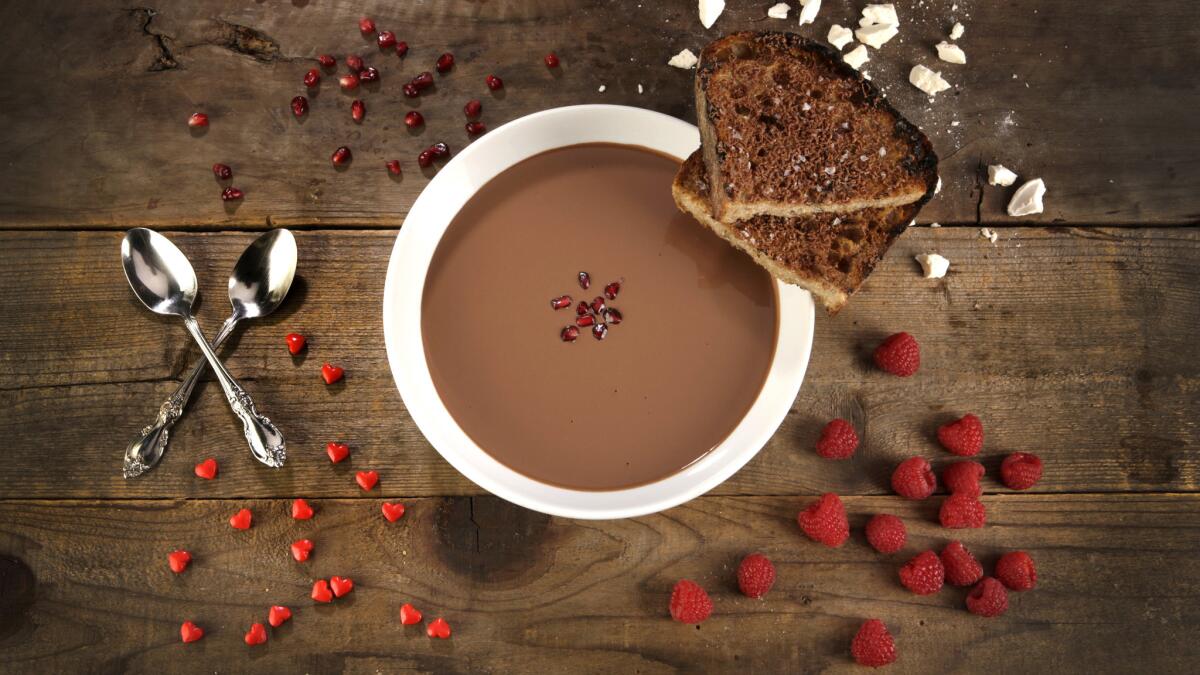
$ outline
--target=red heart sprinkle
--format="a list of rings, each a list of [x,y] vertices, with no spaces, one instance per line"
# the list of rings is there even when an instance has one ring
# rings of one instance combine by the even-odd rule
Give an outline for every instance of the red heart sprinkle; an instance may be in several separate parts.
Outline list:
[[[206,480],[210,480],[216,477],[218,470],[217,462],[213,458],[209,458],[195,465],[194,469],[195,475]]]
[[[405,603],[400,609],[400,620],[403,625],[413,625],[419,623],[422,619],[422,613],[409,603]]]
[[[291,510],[291,514],[294,519],[301,520],[306,520],[312,518],[314,512],[310,505],[303,498],[298,498],[293,501]]]
[[[341,597],[351,592],[354,586],[353,581],[349,578],[344,578],[337,576],[332,576],[329,581],[329,584],[332,589],[333,593],[336,597]]]
[[[365,491],[370,491],[376,484],[378,480],[378,472],[371,470],[373,471],[361,471],[356,473],[356,481],[361,488]]]
[[[451,633],[450,625],[442,618],[438,617],[428,625],[426,632],[428,636],[432,638],[446,639],[450,637]]]
[[[327,581],[322,578],[314,582],[311,596],[314,601],[321,603],[328,603],[332,601],[333,595]]]
[[[246,644],[251,646],[261,644],[267,642],[267,636],[264,625],[260,623],[254,623],[245,635],[244,640]]]
[[[204,630],[190,621],[184,621],[180,629],[181,638],[184,643],[190,643],[200,640],[204,635]]]
[[[176,550],[167,555],[170,569],[177,574],[182,573],[188,566],[192,559],[190,553],[184,550]]]
[[[405,512],[405,506],[401,503],[388,503],[384,502],[381,507],[384,517],[390,522],[394,522],[403,516]]]
[[[306,339],[303,335],[296,333],[288,333],[285,338],[289,352],[293,355],[299,354],[306,347]]]
[[[291,618],[292,614],[291,610],[285,606],[272,606],[269,611],[268,618],[268,623],[273,627],[278,627]]]
[[[294,559],[299,562],[303,562],[308,560],[309,556],[313,549],[314,545],[312,541],[307,539],[303,539],[293,542],[290,546],[291,552]]]
[[[326,451],[332,463],[338,463],[345,459],[349,454],[349,448],[347,444],[331,442],[327,444]]]
[[[250,528],[252,523],[252,514],[250,510],[243,508],[230,518],[229,521],[231,526],[236,529],[243,530]]]
[[[322,377],[327,385],[332,384],[342,379],[344,374],[344,369],[340,367],[334,366],[326,362],[322,367]]]

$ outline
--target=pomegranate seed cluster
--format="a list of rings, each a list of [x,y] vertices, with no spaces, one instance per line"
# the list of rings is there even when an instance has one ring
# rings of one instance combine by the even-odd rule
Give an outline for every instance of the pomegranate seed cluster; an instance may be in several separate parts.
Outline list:
[[[623,319],[622,313],[616,308],[607,306],[607,300],[614,300],[621,289],[621,281],[613,281],[605,286],[603,295],[599,295],[589,302],[585,299],[580,301],[575,307],[576,313],[574,324],[563,327],[559,335],[563,342],[573,342],[580,336],[580,329],[590,329],[595,340],[604,340],[607,336],[609,327],[620,324]],[[570,295],[562,295],[551,299],[551,308],[557,311],[571,307],[575,302]],[[591,279],[589,273],[581,271],[578,275],[579,286],[586,291],[591,287]]]

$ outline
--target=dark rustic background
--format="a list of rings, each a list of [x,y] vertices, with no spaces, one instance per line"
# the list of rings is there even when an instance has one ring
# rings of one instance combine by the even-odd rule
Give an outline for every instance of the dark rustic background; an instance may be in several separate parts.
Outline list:
[[[694,2],[160,2],[152,7],[86,0],[0,6],[4,58],[0,105],[0,424],[0,672],[804,672],[853,668],[847,644],[863,617],[882,617],[898,639],[898,671],[1193,671],[1200,656],[1200,431],[1200,272],[1200,161],[1197,8],[1171,0],[1124,3],[951,0],[897,3],[902,31],[863,68],[935,142],[945,186],[914,227],[901,239],[868,284],[837,319],[819,317],[810,372],[792,413],[758,458],[710,495],[653,517],[598,523],[544,517],[483,494],[437,456],[408,418],[387,369],[379,318],[384,271],[397,228],[432,172],[417,169],[416,152],[438,139],[463,147],[461,104],[480,97],[489,128],[539,109],[584,102],[628,103],[693,120],[690,73],[664,65],[673,53],[736,29],[792,29],[822,40],[832,23],[855,26],[863,2],[827,0],[814,27],[764,17],[770,2],[733,2],[711,31],[700,27]],[[225,351],[228,365],[286,431],[293,457],[279,472],[253,465],[217,387],[203,383],[160,468],[137,481],[120,478],[121,450],[198,357],[176,322],[147,313],[130,294],[117,261],[121,231],[137,224],[164,230],[193,259],[205,293],[198,314],[211,331],[224,316],[223,280],[256,230],[283,225],[298,231],[300,274],[287,303],[271,318],[247,324]],[[1003,550],[1025,548],[1039,562],[1039,589],[1011,596],[1010,612],[992,621],[966,614],[959,589],[919,599],[897,585],[894,569],[911,554],[949,539],[936,522],[936,500],[913,505],[888,495],[890,468],[911,453],[948,460],[931,439],[938,424],[969,410],[986,420],[989,477],[1008,451],[1034,451],[1047,461],[1046,477],[1031,491],[1016,495],[987,479],[988,528],[956,533],[989,567]],[[911,543],[896,557],[874,555],[857,532],[843,549],[829,550],[804,540],[793,520],[809,494],[842,493],[856,529],[878,510],[906,516]],[[381,82],[348,97],[327,73],[302,122],[287,107],[315,55],[359,53],[382,72]],[[980,167],[998,162],[1049,185],[1044,215],[1013,220],[1002,210],[1012,190],[986,186]],[[869,368],[868,353],[882,336],[900,329],[919,336],[925,365],[917,377],[900,381]],[[665,598],[679,577],[698,579],[716,599],[715,616],[697,629],[668,621]],[[852,419],[864,438],[855,460],[831,465],[810,450],[822,423],[834,415]],[[775,560],[781,580],[764,602],[741,598],[731,579],[738,559],[759,549]],[[409,132],[400,85],[449,50],[457,67],[416,103],[428,126]],[[240,635],[273,604],[290,604],[297,614],[262,647],[246,648]],[[398,624],[397,608],[408,600],[455,628],[445,643]],[[355,23],[365,13],[412,45],[404,61],[363,41]],[[352,575],[356,592],[335,606],[313,607],[307,596],[314,576]],[[955,86],[931,102],[905,80],[914,62],[937,68]],[[931,50],[959,19],[968,65],[938,63]],[[912,255],[937,250],[953,262],[945,280],[922,281]],[[225,205],[208,167],[229,163],[246,200]],[[345,385],[324,388],[316,372],[325,359],[347,366]],[[352,460],[331,469],[321,449],[334,438],[352,444]],[[286,544],[307,535],[318,544],[310,564],[293,563]],[[287,518],[288,499],[309,497],[319,513],[305,524]],[[180,546],[197,556],[187,574],[171,575],[164,556]],[[294,362],[281,341],[293,329],[310,337],[307,357]],[[404,500],[410,512],[393,526],[378,516],[382,499]],[[236,534],[225,522],[241,506],[255,509],[255,528]],[[209,455],[222,464],[217,481],[196,480],[191,466]],[[177,626],[190,618],[208,631],[201,643],[181,645]],[[365,499],[352,472],[377,468],[381,485]],[[327,158],[342,143],[356,153],[348,171],[334,171]],[[206,133],[192,134],[184,122],[197,109],[213,118]],[[347,115],[355,95],[369,107],[362,126]],[[488,72],[506,80],[499,96],[482,85]],[[406,174],[394,180],[381,164],[398,157]],[[563,66],[548,72],[540,58],[553,49]],[[981,225],[1000,233],[995,245],[979,235]]]

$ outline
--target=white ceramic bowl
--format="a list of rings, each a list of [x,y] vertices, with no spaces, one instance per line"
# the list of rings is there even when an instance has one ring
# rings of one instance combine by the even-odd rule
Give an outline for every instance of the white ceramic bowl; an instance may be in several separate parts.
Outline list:
[[[580,105],[543,111],[512,121],[479,138],[448,162],[416,200],[396,240],[388,269],[384,295],[383,318],[388,360],[400,394],[413,420],[444,459],[480,487],[513,503],[548,514],[583,519],[611,519],[644,515],[672,507],[711,490],[738,470],[762,448],[781,423],[795,399],[805,373],[813,338],[814,305],[807,291],[778,283],[779,319],[777,347],[764,386],[746,416],[719,446],[680,472],[648,485],[609,491],[580,491],[549,485],[519,474],[491,457],[465,434],[442,403],[428,370],[421,331],[421,308],[427,270],[442,235],[460,208],[490,179],[518,162],[543,151],[582,143],[605,142],[647,147],[682,160],[700,145],[695,126],[662,114],[638,108],[606,105]]]

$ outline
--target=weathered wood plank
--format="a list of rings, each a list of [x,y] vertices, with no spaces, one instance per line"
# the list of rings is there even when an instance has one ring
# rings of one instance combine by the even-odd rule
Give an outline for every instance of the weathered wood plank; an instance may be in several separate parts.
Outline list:
[[[882,618],[896,636],[900,657],[894,672],[981,671],[1002,665],[1015,672],[1189,672],[1200,655],[1193,628],[1200,619],[1200,498],[1195,495],[990,496],[988,528],[950,533],[934,523],[936,504],[881,497],[847,499],[855,534],[842,549],[828,549],[805,540],[793,520],[801,502],[794,498],[703,498],[660,515],[632,520],[591,523],[543,517],[491,498],[414,500],[403,520],[389,525],[379,515],[377,500],[320,500],[313,521],[292,521],[285,501],[0,502],[0,662],[15,672],[212,672],[344,672],[805,672],[850,669],[849,640],[864,617]],[[1038,565],[1038,589],[1010,596],[1010,610],[990,621],[965,612],[963,590],[948,587],[933,597],[914,597],[897,583],[896,568],[919,550],[941,548],[949,538],[960,538],[989,570],[1002,551],[1028,550]],[[678,578],[696,579],[714,596],[715,615],[698,629],[669,621],[668,591]],[[779,580],[767,598],[755,602],[738,595],[732,572],[741,556],[758,549],[774,560]],[[861,537],[861,524],[879,510],[902,515],[910,527],[909,545],[895,557],[875,554]],[[247,648],[241,634],[273,604],[291,605],[296,615],[262,647]],[[414,602],[428,619],[445,615],[455,631],[450,641],[430,641],[419,627],[401,627],[396,611],[403,602]],[[355,579],[355,592],[330,606],[317,607],[307,597],[314,577],[336,574]],[[232,531],[226,517],[241,506],[253,507],[257,523],[247,532]],[[286,545],[299,537],[313,538],[316,548],[309,563],[293,562]],[[196,557],[182,576],[170,573],[164,556],[181,546]],[[187,618],[205,627],[207,637],[191,646],[179,643],[178,625]]]
[[[697,49],[720,34],[741,29],[795,30],[822,41],[832,23],[855,26],[861,3],[827,0],[814,27],[764,18],[764,3],[733,3],[711,31],[700,27],[694,3],[630,3],[605,1],[386,3],[379,2],[253,3],[236,7],[214,0],[164,0],[151,9],[109,0],[86,0],[61,7],[55,3],[10,4],[0,10],[0,35],[10,54],[5,86],[0,88],[1,222],[6,227],[253,225],[297,223],[399,225],[428,178],[414,165],[417,152],[436,139],[465,145],[461,104],[482,97],[490,128],[536,110],[571,104],[605,102],[646,107],[692,120],[691,74],[664,65],[682,47]],[[978,190],[980,164],[1001,161],[1028,177],[1043,176],[1049,186],[1046,213],[1033,222],[1194,224],[1200,217],[1193,191],[1200,177],[1193,149],[1200,145],[1200,91],[1187,75],[1197,31],[1191,4],[1160,0],[1115,6],[1098,15],[1086,1],[979,3],[930,0],[901,7],[902,35],[875,52],[866,68],[902,110],[930,134],[941,157],[946,188],[922,215],[923,221],[1008,223],[1002,208],[1012,188]],[[307,119],[297,124],[287,107],[317,53],[363,52],[383,73],[378,89],[359,92],[370,108],[359,127],[346,115],[350,100],[327,74]],[[418,102],[429,126],[413,135],[399,121],[409,104],[400,86],[448,49],[459,57],[454,71]],[[363,41],[355,21],[365,13],[397,31],[413,48],[402,63]],[[906,81],[915,62],[941,69],[955,88],[931,103]],[[956,19],[966,24],[966,67],[937,62],[932,49]],[[226,207],[208,168],[217,161],[232,165],[245,203]],[[333,171],[327,157],[342,144],[351,145],[357,160],[346,172]],[[209,132],[194,138],[183,122],[196,109],[213,115]],[[503,96],[491,96],[482,82],[493,71],[508,83]],[[407,174],[394,182],[382,168],[387,158],[401,158]],[[548,73],[540,58],[551,49],[561,55],[562,68]]]
[[[932,440],[936,426],[954,415],[975,410],[987,424],[986,462],[994,470],[1002,454],[1017,450],[1037,451],[1048,463],[1039,492],[1194,490],[1200,489],[1199,417],[1200,346],[1193,337],[1200,310],[1200,233],[1182,229],[1008,229],[994,246],[971,230],[915,228],[905,235],[849,308],[833,320],[819,315],[812,363],[792,414],[758,458],[718,489],[721,494],[887,493],[890,470],[901,458],[917,453],[949,461]],[[171,448],[161,467],[144,479],[125,481],[119,475],[119,456],[134,432],[148,421],[196,355],[177,322],[153,316],[134,301],[117,263],[119,235],[106,233],[0,233],[0,419],[9,449],[0,478],[0,495],[11,497],[287,497],[301,485],[313,496],[354,496],[353,469],[380,469],[384,494],[430,496],[479,493],[433,451],[407,416],[388,371],[379,316],[384,272],[395,232],[298,232],[301,255],[299,285],[277,315],[246,325],[226,362],[286,433],[294,456],[286,468],[274,472],[252,464],[237,424],[214,383],[202,384],[192,409],[175,429]],[[212,331],[227,311],[222,290],[228,270],[253,235],[248,233],[171,234],[195,263],[204,292],[201,320]],[[923,371],[907,381],[881,374],[869,364],[869,352],[883,334],[911,330],[923,344]],[[810,451],[822,424],[834,415],[852,419],[863,434],[863,446],[852,463],[826,463]],[[952,260],[951,274],[940,282],[920,279],[912,254],[937,249]],[[344,440],[353,446],[353,458],[331,475],[322,449],[329,440]],[[328,389],[319,381],[319,365],[326,359],[347,366],[346,384]],[[282,336],[293,329],[309,336],[309,352],[296,362],[287,354]],[[194,478],[191,465],[209,455],[221,461],[221,477],[212,483]]]

